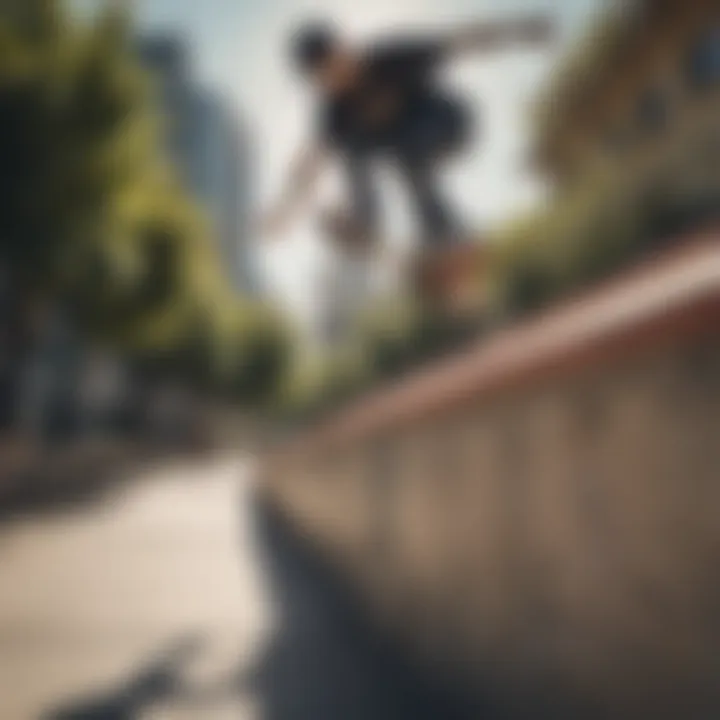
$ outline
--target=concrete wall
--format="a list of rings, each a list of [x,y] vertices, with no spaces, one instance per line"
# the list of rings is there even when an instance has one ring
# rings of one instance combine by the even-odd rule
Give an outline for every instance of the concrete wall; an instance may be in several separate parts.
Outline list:
[[[266,462],[266,487],[288,516],[357,588],[380,622],[425,659],[444,663],[458,678],[492,689],[506,709],[536,714],[540,701],[585,717],[700,717],[693,711],[720,713],[720,572],[720,247],[713,238],[496,340],[382,397],[372,398],[278,452]]]

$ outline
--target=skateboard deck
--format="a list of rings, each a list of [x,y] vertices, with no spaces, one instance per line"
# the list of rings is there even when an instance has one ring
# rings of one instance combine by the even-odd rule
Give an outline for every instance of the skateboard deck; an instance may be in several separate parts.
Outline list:
[[[342,210],[331,210],[322,214],[320,218],[322,232],[335,247],[350,255],[367,257],[374,255],[384,263],[398,266],[402,273],[410,276],[412,288],[418,299],[434,308],[466,312],[472,312],[480,301],[480,266],[482,259],[481,247],[472,241],[416,252],[410,256],[393,251],[376,237],[371,237],[359,230],[347,212]]]

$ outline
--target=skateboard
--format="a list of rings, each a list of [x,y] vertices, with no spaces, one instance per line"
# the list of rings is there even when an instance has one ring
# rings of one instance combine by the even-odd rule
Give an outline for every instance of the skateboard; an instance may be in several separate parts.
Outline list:
[[[409,276],[412,289],[419,301],[433,309],[464,313],[471,313],[477,310],[480,303],[480,270],[482,258],[481,248],[475,242],[461,242],[443,247],[417,251],[410,256],[398,254],[388,249],[375,237],[370,236],[355,225],[350,214],[343,210],[330,210],[322,214],[320,220],[322,232],[335,247],[348,254],[367,257],[374,255],[385,263],[399,267],[403,276]]]

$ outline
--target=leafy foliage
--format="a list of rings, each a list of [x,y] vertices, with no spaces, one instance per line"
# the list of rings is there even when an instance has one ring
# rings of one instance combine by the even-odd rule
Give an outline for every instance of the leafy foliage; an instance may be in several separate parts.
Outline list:
[[[85,24],[73,19],[61,0],[0,0],[0,233],[0,261],[9,268],[22,292],[64,304],[87,334],[137,357],[154,358],[151,364],[203,388],[217,390],[222,384],[237,397],[259,401],[277,379],[287,347],[279,322],[231,293],[200,210],[182,189],[163,150],[162,126],[153,111],[148,78],[133,53],[131,20],[118,3],[109,4],[93,23]]]

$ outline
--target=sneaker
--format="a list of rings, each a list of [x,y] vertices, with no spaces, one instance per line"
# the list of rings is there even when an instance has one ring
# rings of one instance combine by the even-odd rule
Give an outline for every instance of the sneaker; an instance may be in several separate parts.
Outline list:
[[[419,258],[415,271],[415,284],[420,296],[434,305],[440,305],[455,312],[471,312],[476,308],[480,300],[481,285],[478,270],[478,247],[473,244],[463,244],[440,249],[432,249],[424,251]]]

